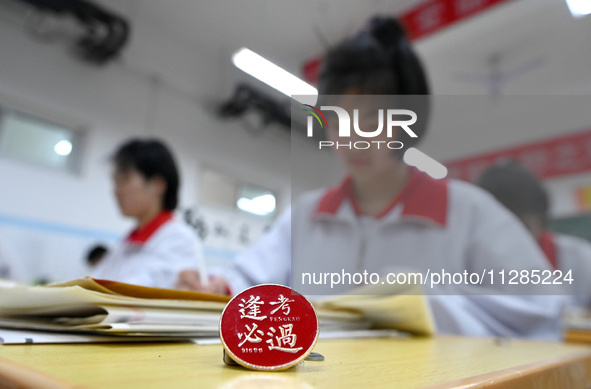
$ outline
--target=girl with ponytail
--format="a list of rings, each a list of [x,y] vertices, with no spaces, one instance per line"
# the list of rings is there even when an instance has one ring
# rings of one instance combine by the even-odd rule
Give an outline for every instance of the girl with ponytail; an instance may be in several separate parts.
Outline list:
[[[452,180],[437,180],[403,162],[402,157],[406,149],[416,146],[426,136],[429,111],[429,87],[425,70],[406,37],[402,26],[392,18],[377,17],[371,20],[367,28],[333,48],[325,56],[318,84],[320,94],[318,106],[338,106],[350,112],[358,111],[359,127],[376,129],[376,111],[393,101],[407,108],[411,105],[418,118],[412,128],[417,138],[403,131],[393,131],[390,136],[404,145],[403,149],[392,151],[379,142],[388,140],[386,130],[370,140],[351,130],[347,141],[372,140],[372,147],[365,149],[341,147],[333,149],[348,173],[338,186],[303,194],[276,222],[274,228],[248,251],[239,256],[224,276],[213,277],[209,285],[201,285],[194,271],[184,272],[179,281],[179,287],[235,294],[252,285],[264,283],[287,284],[304,294],[319,295],[353,291],[360,286],[355,275],[362,275],[362,284],[373,284],[376,279],[366,276],[377,274],[381,283],[390,274],[411,271],[423,274],[444,270],[451,274],[468,272],[481,274],[483,270],[522,269],[548,269],[547,264],[532,238],[518,221],[488,194],[473,185]],[[524,287],[523,296],[501,295],[498,285],[486,280],[480,285],[441,285],[436,289],[424,288],[440,333],[471,335],[513,336],[558,339],[561,299],[537,295],[533,285]],[[346,141],[339,137],[339,124],[327,113],[327,138],[335,143]]]

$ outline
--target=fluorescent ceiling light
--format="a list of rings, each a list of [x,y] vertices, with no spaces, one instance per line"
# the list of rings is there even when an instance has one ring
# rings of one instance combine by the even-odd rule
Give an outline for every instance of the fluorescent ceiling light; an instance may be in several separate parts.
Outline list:
[[[55,153],[62,156],[67,156],[71,153],[72,149],[72,144],[70,141],[66,140],[62,140],[55,144],[54,149]]]
[[[411,147],[405,153],[403,159],[406,164],[413,166],[426,173],[435,179],[441,179],[447,177],[448,171],[446,167],[437,161],[415,148]]]
[[[246,48],[242,48],[233,54],[232,59],[235,66],[250,75],[283,93],[294,98],[301,103],[315,105],[318,93],[317,89],[261,56]],[[300,96],[305,97],[304,99],[298,97]]]
[[[587,15],[591,13],[591,1],[587,0],[566,0],[566,2],[572,15],[575,17],[581,17]]]
[[[275,197],[271,194],[267,194],[250,199],[246,198],[240,198],[237,202],[238,208],[244,211],[258,215],[266,215],[274,211],[276,207],[276,202]]]

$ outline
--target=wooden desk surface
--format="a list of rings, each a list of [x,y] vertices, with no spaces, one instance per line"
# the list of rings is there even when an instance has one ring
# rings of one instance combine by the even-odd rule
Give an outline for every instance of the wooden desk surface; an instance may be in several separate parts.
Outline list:
[[[591,330],[585,329],[567,329],[564,338],[566,343],[578,343],[591,344]]]
[[[218,345],[168,344],[18,345],[0,346],[0,384],[18,383],[23,387],[59,388],[64,387],[107,388],[250,388],[263,389],[272,387],[291,388],[364,388],[387,387],[413,388],[488,387],[519,388],[591,388],[591,348],[586,346],[516,341],[498,342],[492,339],[442,338],[389,339],[364,339],[320,341],[314,350],[327,358],[322,362],[307,361],[288,371],[264,373],[224,365],[222,361],[222,347]]]

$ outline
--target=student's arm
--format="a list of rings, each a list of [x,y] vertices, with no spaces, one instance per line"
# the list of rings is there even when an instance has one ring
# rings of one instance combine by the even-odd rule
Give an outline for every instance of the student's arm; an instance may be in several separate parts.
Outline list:
[[[531,282],[508,286],[508,274],[510,270],[527,271],[530,275],[532,270],[542,271],[550,269],[548,262],[533,238],[517,218],[496,201],[493,197],[475,188],[468,188],[472,202],[470,232],[465,258],[466,268],[469,272],[494,271],[494,284],[487,279],[484,286],[468,286],[463,296],[430,296],[431,302],[442,331],[450,333],[468,333],[476,335],[484,335],[526,337],[545,339],[558,339],[560,332],[560,317],[566,301],[565,295],[552,295],[557,291],[548,286]],[[505,270],[505,285],[501,284],[501,278],[498,272]]]
[[[548,340],[559,340],[561,327],[560,314],[564,306],[565,300],[564,296],[556,296],[476,295],[438,295],[428,297],[437,325],[440,334],[458,334],[474,336],[486,336],[519,337]]]
[[[259,284],[266,283],[278,283],[286,285],[291,285],[290,275],[291,273],[291,209],[287,209],[279,217],[270,231],[266,234],[249,249],[237,257],[234,264],[225,275],[225,279],[232,294],[236,294],[248,287]]]
[[[591,283],[588,282],[591,278],[591,242],[578,237],[559,234],[554,234],[555,247],[557,256],[558,268],[565,274],[570,273],[573,280],[571,289],[572,293],[572,303],[577,307],[587,309],[591,309]]]
[[[526,277],[520,279],[522,270],[531,276],[533,270],[537,270],[538,274],[547,270],[551,270],[549,262],[533,237],[527,230],[522,222],[488,193],[476,187],[466,186],[462,189],[470,192],[471,206],[468,210],[470,214],[468,226],[469,230],[465,260],[466,271],[473,272],[488,271],[483,284],[502,292],[509,291],[515,294],[544,294],[551,290],[552,286],[526,281]],[[509,285],[511,271],[518,271],[520,276],[513,279],[518,285]],[[504,281],[499,273],[504,271]],[[488,275],[492,269],[492,278]]]
[[[236,294],[248,287],[263,283],[280,283],[286,285],[290,285],[291,257],[291,209],[288,209],[279,217],[270,231],[246,251],[238,255],[231,267],[223,275],[210,277],[208,282],[204,283],[198,271],[191,269],[184,270],[180,273],[177,284],[177,289],[192,290],[222,294]]]

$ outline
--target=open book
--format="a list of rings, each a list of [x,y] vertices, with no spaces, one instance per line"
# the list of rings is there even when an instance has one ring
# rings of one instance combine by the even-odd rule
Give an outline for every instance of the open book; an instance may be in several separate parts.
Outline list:
[[[131,338],[170,339],[193,338],[214,338],[218,336],[219,318],[230,297],[195,292],[150,288],[97,279],[85,278],[64,283],[38,287],[16,286],[0,287],[0,339],[3,329],[61,332]],[[315,303],[320,325],[320,332],[349,331],[370,328],[390,328],[418,334],[432,334],[434,329],[429,310],[423,296],[383,295],[376,296],[352,295],[331,297]]]

